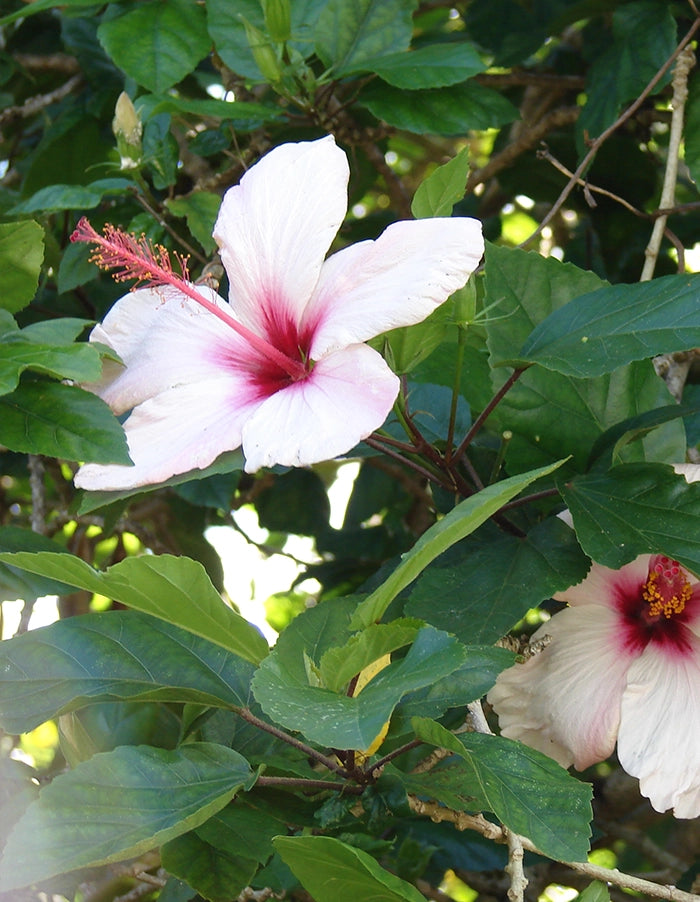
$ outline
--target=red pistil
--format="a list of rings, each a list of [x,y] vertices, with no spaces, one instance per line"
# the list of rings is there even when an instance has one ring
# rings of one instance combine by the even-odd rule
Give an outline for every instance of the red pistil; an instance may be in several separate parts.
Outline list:
[[[267,359],[278,366],[296,382],[308,374],[309,366],[300,360],[293,359],[252,331],[198,292],[188,281],[187,258],[174,254],[180,270],[180,276],[174,272],[167,249],[160,245],[155,245],[143,235],[139,239],[107,224],[101,235],[92,227],[86,217],[82,217],[71,237],[72,242],[86,242],[98,245],[89,259],[104,270],[117,269],[113,276],[117,282],[133,279],[152,287],[167,285],[173,286],[224,322]]]
[[[667,619],[682,613],[692,594],[692,589],[689,581],[678,561],[672,560],[665,556],[659,556],[652,560],[647,581],[643,587],[642,596],[649,605],[648,613],[650,617],[657,617],[662,616]]]

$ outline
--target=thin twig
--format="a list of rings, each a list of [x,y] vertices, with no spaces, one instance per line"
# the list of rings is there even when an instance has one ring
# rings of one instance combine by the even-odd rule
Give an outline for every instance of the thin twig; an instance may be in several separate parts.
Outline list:
[[[508,378],[504,384],[489,402],[474,421],[464,438],[452,457],[452,461],[459,461],[473,439],[480,430],[483,424],[488,417],[505,395],[520,377],[526,368],[516,368]]]
[[[591,143],[589,149],[573,175],[562,191],[550,210],[530,236],[521,243],[518,247],[525,247],[541,233],[562,207],[571,192],[576,185],[578,179],[586,170],[605,141],[638,110],[691,40],[700,26],[700,16],[695,21],[684,37],[666,61],[657,72],[634,102],[607,128],[596,138]]]
[[[680,890],[674,886],[663,886],[641,878],[621,872],[616,869],[610,869],[587,862],[571,862],[558,860],[565,866],[590,878],[651,896],[655,898],[669,900],[673,902],[700,902],[700,896]],[[470,829],[497,843],[504,844],[508,842],[506,829],[488,820],[481,814],[474,815],[444,807],[438,802],[422,800],[410,793],[408,799],[410,809],[417,814],[429,817],[434,823],[445,822],[451,823],[459,830]],[[527,837],[520,837],[523,848],[547,858]]]
[[[685,104],[688,96],[688,78],[690,70],[695,65],[695,56],[691,46],[686,46],[678,57],[672,83],[673,87],[672,114],[665,173],[659,207],[672,207],[674,203],[681,141],[682,140]],[[666,225],[666,216],[661,216],[655,222],[645,253],[645,259],[640,281],[648,281],[653,277]]]
[[[352,784],[328,781],[288,777],[261,776],[257,778],[255,785],[259,787],[270,787],[291,788],[305,790],[317,791],[331,790],[347,794],[361,795],[364,791],[364,787]]]
[[[63,85],[51,92],[30,98],[22,105],[5,108],[0,114],[0,126],[16,118],[28,118],[40,112],[52,104],[62,99],[72,92],[82,81],[82,75],[78,74],[68,79]]]
[[[235,713],[252,725],[274,736],[289,745],[301,751],[307,756],[326,766],[330,770],[346,778],[350,776],[347,770],[331,758],[276,727],[257,717],[247,708],[234,708]]]

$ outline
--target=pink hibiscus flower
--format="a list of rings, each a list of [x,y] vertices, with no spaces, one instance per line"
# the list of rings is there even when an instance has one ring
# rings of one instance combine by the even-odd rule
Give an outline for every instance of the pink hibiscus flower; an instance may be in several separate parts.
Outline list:
[[[640,789],[658,812],[673,808],[677,818],[691,818],[700,815],[700,582],[675,561],[659,554],[642,556],[616,571],[594,563],[584,581],[555,597],[571,605],[542,626],[532,638],[549,635],[552,641],[537,655],[504,671],[487,697],[498,715],[503,736],[521,741],[551,756],[566,768],[573,763],[579,771],[610,756],[615,746],[623,769],[640,780]]]
[[[104,249],[96,255],[107,266],[121,265],[128,274],[157,287],[141,288],[120,299],[90,336],[115,350],[125,365],[107,364],[102,382],[91,387],[119,414],[131,411],[124,424],[133,466],[85,464],[76,474],[75,485],[90,490],[118,490],[162,481],[173,475],[208,466],[222,453],[242,446],[248,473],[275,464],[302,466],[342,455],[382,425],[396,398],[400,383],[381,356],[363,342],[388,330],[420,322],[467,281],[484,251],[480,223],[467,217],[395,222],[375,241],[362,241],[324,259],[346,213],[348,172],[347,158],[330,136],[316,141],[281,145],[267,154],[224,196],[214,232],[229,281],[230,304],[206,287],[176,278],[156,250],[153,262],[162,266],[155,272],[121,258],[115,248],[115,229],[103,240],[85,223],[77,229],[75,240],[93,240]]]

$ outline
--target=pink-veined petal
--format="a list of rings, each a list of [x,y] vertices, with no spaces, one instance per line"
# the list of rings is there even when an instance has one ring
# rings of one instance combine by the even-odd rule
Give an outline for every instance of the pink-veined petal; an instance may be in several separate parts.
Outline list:
[[[556,594],[555,599],[575,606],[592,604],[605,606],[617,611],[620,596],[638,595],[640,587],[644,584],[648,576],[649,561],[652,555],[642,555],[618,570],[611,569],[597,563],[593,562],[587,575],[582,582]]]
[[[80,468],[74,480],[77,487],[93,491],[123,490],[164,481],[172,476],[208,466],[221,454],[240,446],[243,422],[261,402],[258,394],[244,381],[224,377],[168,390],[138,405],[127,419],[124,425],[133,466],[88,464]]]
[[[689,633],[687,654],[668,654],[668,650],[651,644],[631,667],[628,676],[628,685],[623,695],[621,722],[618,739],[618,756],[623,769],[639,779],[641,793],[649,798],[653,807],[660,812],[673,808],[677,818],[691,818],[700,816],[700,638]]]
[[[316,141],[284,144],[273,149],[246,173],[239,184],[225,194],[213,233],[220,246],[220,253],[229,278],[231,304],[240,320],[264,337],[284,331],[290,323],[297,325],[316,285],[324,258],[344,218],[347,208],[347,186],[349,171],[346,155],[336,145],[332,135]]]
[[[316,292],[306,311],[306,321],[313,326],[314,334],[309,354],[316,360],[334,350],[368,339],[391,329],[420,322],[455,291],[464,285],[479,262],[484,248],[480,222],[473,219],[455,217],[396,222],[375,241],[365,241],[339,251],[325,262]]]
[[[574,765],[580,770],[608,757],[614,749],[620,717],[620,703],[631,658],[620,653],[614,640],[617,623],[615,613],[598,604],[564,609],[538,630],[534,638],[551,635],[551,643],[524,664],[517,664],[500,674],[487,698],[498,714],[502,735],[519,740],[549,755],[564,766]]]
[[[318,361],[309,378],[281,390],[264,401],[245,424],[243,431],[243,446],[247,472],[253,472],[261,467],[274,465],[301,466],[334,458],[350,450],[361,440],[383,424],[398,393],[399,381],[377,352],[365,345],[354,345]]]
[[[173,287],[157,287],[131,292],[116,302],[102,323],[91,332],[90,340],[109,345],[121,358],[125,366],[106,361],[103,378],[100,382],[85,386],[101,396],[116,413],[121,413],[170,388],[219,377],[222,373],[222,365],[215,351],[226,352],[228,357],[253,364],[258,358],[255,352],[226,324]],[[205,286],[196,286],[197,291],[225,312],[229,305],[213,291]]]

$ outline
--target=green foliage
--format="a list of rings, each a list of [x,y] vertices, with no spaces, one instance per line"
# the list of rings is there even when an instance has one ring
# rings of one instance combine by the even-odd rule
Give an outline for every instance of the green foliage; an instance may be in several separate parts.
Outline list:
[[[443,893],[518,895],[501,824],[539,850],[535,886],[565,881],[565,866],[546,859],[586,861],[590,835],[622,872],[655,872],[670,852],[677,867],[665,880],[689,891],[698,869],[690,827],[669,813],[651,816],[635,792],[619,793],[620,769],[615,757],[576,778],[527,745],[485,732],[480,702],[557,603],[550,600],[584,579],[592,562],[619,569],[640,554],[664,553],[700,576],[700,491],[670,466],[699,459],[697,235],[700,233],[700,77],[690,77],[673,198],[664,192],[665,232],[658,252],[648,247],[663,189],[673,174],[672,111],[681,109],[685,76],[674,72],[679,43],[696,25],[693,5],[659,0],[474,0],[451,7],[414,0],[19,0],[4,11],[0,77],[0,896],[81,900],[86,879],[101,898],[226,901],[254,893],[321,902],[416,902]],[[389,223],[413,218],[468,216],[481,219],[487,241],[485,260],[462,289],[417,325],[390,330],[370,344],[401,379],[395,410],[383,426],[346,455],[360,464],[356,477],[342,461],[248,474],[239,448],[156,485],[80,493],[72,483],[77,463],[130,464],[123,422],[138,391],[115,412],[94,392],[121,364],[113,349],[85,340],[132,283],[118,285],[69,242],[86,213],[98,233],[106,222],[154,242],[154,252],[185,257],[192,282],[230,291],[212,233],[223,195],[271,148],[333,134],[351,167],[347,213],[331,251],[375,239]],[[256,545],[262,569],[281,561],[290,569],[268,582],[233,544],[215,551],[210,525]],[[247,587],[260,608],[276,611],[273,649],[248,619]],[[36,629],[44,595],[58,595],[59,620]],[[582,902],[606,902],[606,881],[590,883]],[[286,334],[294,304],[266,328]],[[124,323],[124,341],[138,346],[139,322]],[[284,198],[264,198],[266,213],[284,215]],[[270,247],[261,271],[274,274],[278,247]],[[655,262],[655,278],[639,282],[644,260]],[[149,450],[167,460],[170,435]],[[627,885],[618,871],[605,871],[609,885]],[[578,182],[573,174],[585,152],[591,157]],[[166,349],[185,355],[187,336]],[[349,501],[342,511],[337,491],[344,482]],[[256,247],[243,248],[256,273]],[[573,530],[557,516],[567,507]],[[516,628],[518,643],[499,641]]]

